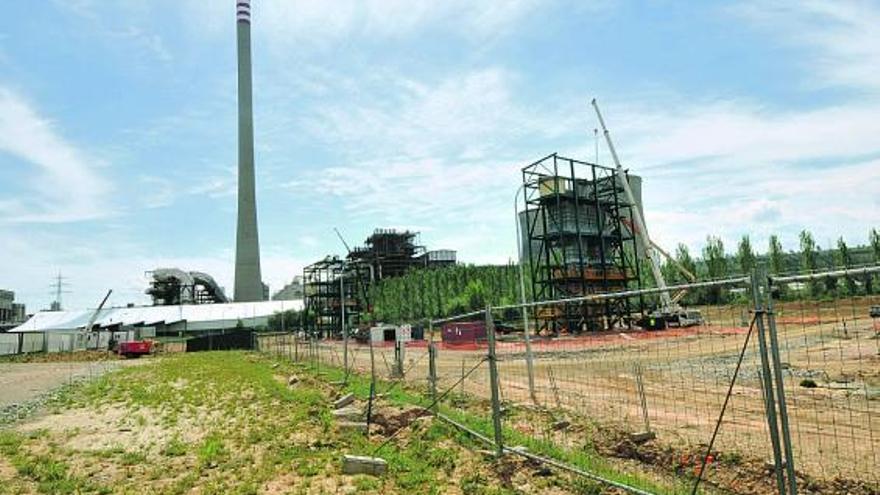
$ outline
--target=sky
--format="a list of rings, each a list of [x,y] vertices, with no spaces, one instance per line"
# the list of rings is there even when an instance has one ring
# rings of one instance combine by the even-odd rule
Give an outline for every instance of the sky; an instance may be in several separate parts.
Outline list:
[[[457,250],[460,262],[501,264],[516,257],[514,202],[522,167],[551,153],[592,161],[596,159],[591,98],[597,97],[624,166],[642,176],[646,219],[653,238],[669,249],[682,242],[698,253],[709,234],[721,237],[730,252],[743,234],[762,252],[771,233],[779,234],[786,249],[797,249],[797,232],[809,228],[824,249],[842,236],[850,245],[866,242],[869,229],[880,225],[880,3],[847,1],[703,2],[588,0],[445,0],[253,0],[252,28],[257,197],[263,276],[274,292],[315,259],[345,251],[332,229],[337,226],[350,244],[360,244],[376,227],[419,230],[423,245]],[[66,278],[65,307],[93,307],[113,288],[110,304],[145,303],[146,270],[171,266],[208,272],[231,292],[234,259],[237,140],[235,0],[49,0],[6,4],[0,28],[0,287],[14,290],[32,313],[53,301],[52,279],[60,272]],[[600,145],[598,162],[611,165],[606,146]]]

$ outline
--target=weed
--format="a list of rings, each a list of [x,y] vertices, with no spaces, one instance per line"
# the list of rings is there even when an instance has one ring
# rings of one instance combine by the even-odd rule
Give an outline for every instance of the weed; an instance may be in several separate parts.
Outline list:
[[[354,480],[354,485],[358,491],[363,492],[374,492],[378,490],[381,486],[381,480],[371,477],[361,475],[363,476],[357,476]]]
[[[223,442],[218,436],[212,435],[205,439],[197,450],[197,458],[201,466],[215,467],[226,456],[227,452]]]
[[[122,465],[127,466],[142,464],[146,463],[147,459],[146,454],[139,452],[124,452],[120,457],[120,461]]]
[[[187,450],[187,446],[178,436],[174,436],[166,445],[161,451],[162,455],[171,457],[175,457],[185,455]]]

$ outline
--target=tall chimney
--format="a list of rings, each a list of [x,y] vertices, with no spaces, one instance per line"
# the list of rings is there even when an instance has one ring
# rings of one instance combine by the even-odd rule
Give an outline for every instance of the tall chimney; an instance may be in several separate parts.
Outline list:
[[[234,300],[238,302],[262,301],[264,297],[261,276],[255,193],[255,181],[254,160],[250,31],[250,0],[236,0],[237,22],[238,88],[238,197]]]

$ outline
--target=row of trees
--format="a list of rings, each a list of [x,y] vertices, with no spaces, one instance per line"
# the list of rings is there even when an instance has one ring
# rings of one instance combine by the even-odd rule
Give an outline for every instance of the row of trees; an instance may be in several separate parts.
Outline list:
[[[700,279],[716,279],[750,273],[758,262],[765,262],[770,274],[780,274],[802,272],[813,272],[835,268],[846,268],[868,263],[880,263],[880,233],[875,229],[870,229],[868,245],[850,248],[842,237],[837,240],[836,248],[824,251],[819,247],[811,233],[805,229],[799,233],[799,250],[786,252],[776,234],[769,237],[767,249],[764,254],[757,254],[748,235],[741,237],[734,254],[727,255],[721,238],[709,236],[702,252],[702,258],[695,260],[685,245],[679,243],[675,252],[675,261]],[[821,281],[811,281],[806,283],[803,291],[788,287],[780,287],[780,296],[786,298],[807,296],[813,298],[866,294],[875,294],[875,277],[865,275],[857,278],[851,277],[837,278],[827,277]],[[732,299],[730,294],[718,288],[692,291],[684,301],[692,303],[723,303]],[[668,283],[687,283],[686,279],[673,261],[666,260],[661,268]],[[645,280],[648,286],[653,282]]]
[[[497,305],[510,304],[520,300],[518,265],[512,264],[489,266],[460,265],[426,270],[414,270],[403,276],[384,280],[371,288],[369,295],[375,321],[397,322],[444,317],[482,309],[488,304]],[[817,245],[812,234],[805,230],[799,234],[799,250],[785,251],[777,235],[770,236],[765,253],[758,254],[747,234],[740,239],[734,252],[729,255],[721,238],[709,236],[699,257],[694,257],[683,243],[676,247],[674,257],[678,264],[701,280],[716,279],[750,273],[759,262],[765,262],[771,274],[779,274],[847,267],[868,263],[880,263],[880,232],[871,228],[868,246],[849,247],[843,238],[838,239],[836,248],[824,251]],[[807,283],[803,288],[781,288],[780,296],[784,298],[814,298],[877,293],[880,289],[876,277],[865,276],[859,278],[827,279]],[[718,288],[690,290],[682,302],[689,304],[720,304],[747,297],[747,293],[733,292]],[[660,267],[668,283],[675,284],[689,282],[674,262],[667,260]],[[297,327],[304,315],[291,312],[277,316],[270,324],[270,328]],[[642,286],[649,287],[654,285],[647,262],[642,260]],[[526,297],[531,299],[531,282],[527,269],[525,275]]]
[[[379,321],[411,321],[423,318],[439,318],[484,308],[488,304],[498,305],[509,304],[519,300],[519,289],[518,268],[516,264],[482,266],[466,265],[458,265],[434,269],[412,271],[403,276],[384,280],[372,288],[369,299],[373,305],[374,318]]]

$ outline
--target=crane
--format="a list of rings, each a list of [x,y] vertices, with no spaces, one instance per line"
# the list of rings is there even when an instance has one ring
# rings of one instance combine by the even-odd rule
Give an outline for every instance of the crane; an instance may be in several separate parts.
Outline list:
[[[684,311],[677,302],[684,296],[683,291],[672,297],[667,289],[666,280],[662,273],[656,252],[661,252],[667,259],[672,259],[676,267],[691,281],[695,281],[695,276],[683,267],[666,252],[650,239],[647,228],[624,171],[595,97],[591,102],[602,130],[603,134],[616,168],[621,187],[628,202],[635,206],[631,209],[634,226],[635,236],[639,241],[645,255],[649,262],[654,279],[660,291],[660,305],[659,312],[652,313],[652,320],[662,321],[664,325],[668,322],[672,322],[682,325],[703,323],[698,311]]]

